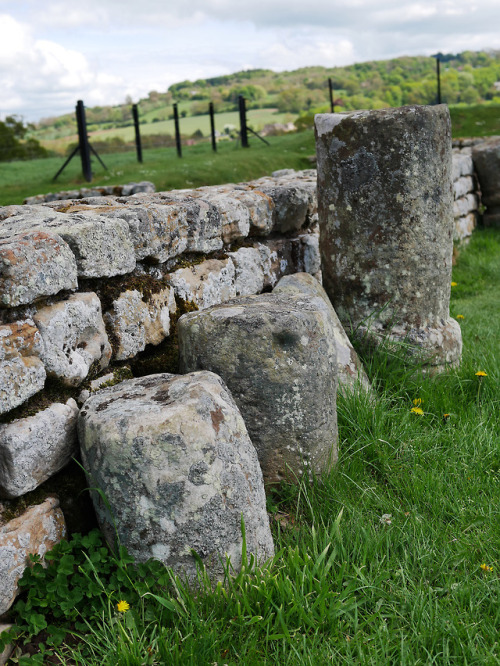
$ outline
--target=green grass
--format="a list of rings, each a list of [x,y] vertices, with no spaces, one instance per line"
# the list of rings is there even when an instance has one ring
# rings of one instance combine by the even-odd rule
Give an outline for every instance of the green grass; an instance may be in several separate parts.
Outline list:
[[[286,168],[302,169],[312,167],[307,157],[315,154],[314,136],[312,130],[300,133],[268,138],[269,147],[255,137],[250,137],[250,149],[243,149],[234,142],[219,142],[217,153],[212,152],[210,144],[205,143],[183,148],[183,158],[179,159],[174,148],[144,150],[143,164],[138,163],[134,152],[119,153],[103,155],[103,160],[110,171],[105,171],[97,161],[93,159],[93,186],[119,184],[135,181],[148,180],[154,182],[158,191],[231,182],[240,182],[268,174],[277,169]],[[0,205],[22,203],[24,198],[37,194],[90,186],[82,179],[80,158],[76,156],[54,184],[51,180],[64,162],[63,158],[52,158],[22,162],[0,163]]]
[[[479,105],[465,106],[458,105],[450,107],[450,113],[452,121],[452,132],[454,138],[465,137],[478,137],[494,135],[500,135],[500,105],[492,103],[484,103]]]
[[[193,593],[168,572],[142,565],[136,572],[126,557],[111,564],[102,546],[84,547],[89,559],[60,560],[61,579],[49,570],[34,572],[60,582],[61,590],[49,581],[32,592],[30,610],[21,604],[18,621],[24,632],[18,641],[18,655],[23,653],[23,636],[34,646],[27,617],[33,616],[32,626],[54,622],[43,635],[43,650],[48,648],[53,636],[62,662],[100,666],[155,664],[300,665],[346,664],[500,665],[499,633],[500,617],[500,363],[499,345],[500,233],[494,230],[477,230],[468,246],[461,248],[453,276],[451,314],[461,314],[464,349],[461,367],[436,377],[424,377],[403,365],[398,349],[381,349],[363,362],[378,392],[376,403],[361,395],[338,396],[340,462],[331,474],[310,486],[304,484],[284,486],[268,497],[277,554],[263,570],[247,569],[214,590],[201,573],[198,592]],[[79,638],[63,641],[56,628],[65,625],[61,613],[71,572],[90,598],[66,602],[68,618],[74,612],[79,620],[71,625]],[[132,606],[123,616],[116,611],[116,604],[122,598]],[[422,400],[423,416],[410,412],[416,398]],[[383,514],[392,514],[390,525],[380,519]],[[484,379],[475,376],[478,369],[488,373]],[[51,604],[56,593],[63,601]],[[494,571],[482,571],[482,563]]]

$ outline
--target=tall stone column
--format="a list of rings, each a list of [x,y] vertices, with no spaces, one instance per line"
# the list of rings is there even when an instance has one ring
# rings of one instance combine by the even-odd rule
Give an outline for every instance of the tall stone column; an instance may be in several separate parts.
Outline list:
[[[432,366],[457,365],[461,354],[461,333],[457,322],[449,317],[449,309],[453,238],[453,200],[451,170],[451,125],[447,106],[416,106],[339,114],[318,114],[315,122],[318,165],[318,198],[321,254],[324,286],[344,327],[360,335],[369,335],[376,343],[388,334],[392,340],[407,341],[410,353]]]

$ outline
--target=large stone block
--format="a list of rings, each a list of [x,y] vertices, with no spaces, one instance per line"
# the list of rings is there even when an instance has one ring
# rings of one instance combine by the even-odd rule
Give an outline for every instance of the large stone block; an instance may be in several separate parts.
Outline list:
[[[0,517],[0,615],[7,611],[13,603],[18,592],[18,582],[29,562],[29,554],[36,554],[42,557],[67,535],[64,518],[57,499],[49,498],[40,505],[30,507],[20,516],[3,524]]]
[[[0,226],[0,238],[10,238],[15,235],[32,231],[41,231],[58,235],[68,244],[75,257],[79,277],[108,277],[127,273],[133,270],[136,264],[134,250],[127,223],[121,219],[112,219],[86,212],[76,212],[69,214],[56,212],[45,206],[26,206],[24,210],[3,220]]]
[[[274,483],[286,479],[293,480],[310,470],[317,474],[327,471],[337,457],[337,426],[336,409],[337,367],[335,341],[329,308],[323,300],[303,294],[291,295],[282,293],[243,297],[205,310],[184,315],[177,321],[181,372],[205,369],[220,375],[228,386],[244,418],[252,441],[256,447],[266,483]]]
[[[40,390],[45,385],[46,373],[43,363],[40,358],[44,350],[43,340],[33,321],[29,319],[0,327],[0,414],[10,411],[24,402]]]
[[[207,372],[181,376],[160,374],[127,381],[98,393],[87,400],[79,415],[79,435],[83,461],[88,472],[90,484],[102,490],[108,502],[106,507],[96,492],[93,497],[100,525],[110,544],[114,544],[116,535],[138,562],[152,557],[195,580],[196,571],[192,548],[200,555],[212,577],[221,579],[223,572],[222,559],[228,554],[236,571],[241,565],[242,535],[240,525],[242,516],[245,521],[247,548],[261,562],[274,554],[266,509],[261,470],[242,418],[230,394],[219,377]]]
[[[14,236],[8,239],[0,240],[0,306],[14,307],[25,304],[31,303],[39,298],[55,294],[62,290],[72,290],[77,288],[77,268],[75,258],[69,247],[59,236],[40,231],[36,231]]]
[[[371,392],[372,388],[361,362],[341,324],[325,291],[317,279],[307,273],[298,273],[281,278],[274,290],[273,294],[281,294],[302,295],[306,298],[313,299],[320,299],[328,306],[331,325],[335,342],[339,388],[351,390],[362,387],[365,391]]]
[[[86,377],[92,365],[96,364],[100,371],[108,365],[111,355],[111,347],[105,330],[99,298],[93,293],[81,293],[70,296],[67,300],[39,309],[33,317],[44,343],[44,348],[40,355],[43,361],[48,375],[56,378],[70,386],[78,386]]]
[[[6,499],[15,498],[35,489],[42,483],[63,468],[77,452],[76,433],[76,422],[78,414],[78,407],[74,399],[69,399],[66,404],[56,403],[33,416],[15,420],[7,424],[0,425],[0,497]]]
[[[449,319],[449,307],[454,225],[451,171],[451,128],[449,112],[445,105],[420,107],[416,106],[339,114],[320,114],[316,116],[316,129],[318,168],[318,197],[323,284],[343,325],[362,334],[369,330],[375,343],[396,327],[405,330],[416,346],[430,356],[427,360],[430,365],[440,367],[446,363],[458,363],[461,352],[461,333]],[[454,352],[423,344],[424,340],[433,340],[437,344],[445,330],[455,337]]]

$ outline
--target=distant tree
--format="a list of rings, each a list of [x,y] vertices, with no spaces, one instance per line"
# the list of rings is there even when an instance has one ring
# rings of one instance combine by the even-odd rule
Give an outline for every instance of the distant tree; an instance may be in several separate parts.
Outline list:
[[[24,125],[21,119],[15,116],[7,116],[4,121],[0,121],[0,161],[26,160],[48,156],[48,151],[34,138],[25,138],[28,131],[34,128],[29,125]]]

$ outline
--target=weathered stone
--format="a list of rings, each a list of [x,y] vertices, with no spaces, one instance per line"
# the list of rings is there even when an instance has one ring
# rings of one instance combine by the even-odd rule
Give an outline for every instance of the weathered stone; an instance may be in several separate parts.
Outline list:
[[[285,479],[294,480],[309,469],[318,474],[328,470],[336,459],[337,431],[336,407],[337,371],[335,343],[329,308],[324,300],[302,295],[290,295],[282,293],[243,297],[203,311],[183,315],[178,322],[178,334],[181,372],[205,369],[220,375],[228,386],[245,420],[251,439],[257,450],[266,483],[275,483]]]
[[[104,313],[104,320],[111,330],[116,343],[115,358],[119,360],[130,358],[144,350],[147,344],[157,345],[168,336],[170,328],[170,314],[175,312],[176,308],[174,290],[168,287],[151,295],[147,300],[138,290],[127,290],[114,300],[112,309]]]
[[[77,288],[77,269],[75,259],[69,247],[61,238],[56,235],[39,231],[25,233],[8,239],[0,240],[0,306],[12,307],[30,303],[41,297],[55,294],[62,290],[71,290]]]
[[[79,408],[73,399],[69,399],[66,404],[57,403],[31,417],[15,420],[10,423],[0,426],[0,497],[6,499],[14,498],[33,490],[65,466],[77,451],[76,434],[76,422]]]
[[[145,197],[145,195],[136,195],[137,200],[141,202],[145,200],[160,203],[164,205],[177,205],[185,218],[187,227],[187,251],[205,254],[222,248],[222,221],[220,212],[212,203],[196,198],[164,192]]]
[[[439,367],[445,358],[454,364],[460,360],[461,344],[460,331],[450,324],[449,307],[454,224],[451,173],[451,134],[449,112],[445,105],[433,106],[416,106],[339,114],[320,114],[316,116],[320,242],[324,286],[343,325],[362,335],[369,330],[375,344],[394,327],[403,327],[413,341],[433,357],[428,362]],[[437,341],[440,331],[455,335],[455,353],[451,353],[452,341],[446,352],[423,343],[425,339]]]
[[[489,225],[496,226],[500,226],[500,137],[493,137],[481,143],[475,145],[472,150],[472,156],[479,181],[482,194],[482,200],[487,208],[484,215],[484,222]]]
[[[474,167],[472,157],[470,153],[458,152],[454,150],[452,156],[452,179],[454,183],[457,180],[462,176],[472,176],[474,173]]]
[[[264,285],[264,274],[263,263],[264,259],[261,252],[256,248],[247,247],[243,247],[234,252],[228,254],[235,267],[235,272],[234,287],[236,296],[242,296],[256,294],[260,293],[263,289]]]
[[[93,497],[101,528],[110,544],[115,542],[115,524],[120,543],[126,546],[136,561],[144,561],[152,557],[188,576],[192,582],[196,579],[195,561],[191,554],[192,548],[199,554],[213,578],[223,578],[223,567],[220,560],[228,554],[236,571],[241,567],[241,517],[245,522],[247,550],[261,562],[273,554],[273,545],[266,511],[262,475],[255,450],[251,443],[242,418],[230,394],[219,377],[207,372],[181,376],[159,374],[123,382],[118,386],[102,390],[87,401],[80,413],[79,434],[83,460],[92,485],[102,490],[108,502],[106,507],[96,492]]]
[[[226,301],[235,296],[235,268],[231,259],[219,260],[211,259],[195,265],[175,271],[169,277],[170,283],[174,289],[176,295],[184,300],[196,304],[199,309],[203,309],[215,304]]]
[[[459,241],[467,238],[471,236],[473,231],[476,227],[477,221],[477,214],[473,212],[455,219],[454,236],[454,241]]]
[[[133,271],[135,264],[135,255],[127,223],[121,219],[111,219],[102,216],[82,212],[69,214],[56,212],[45,206],[30,206],[20,213],[3,220],[0,226],[0,238],[10,238],[14,235],[31,231],[42,231],[60,236],[69,246],[75,256],[79,277],[108,277]]]
[[[37,506],[30,507],[19,517],[0,525],[0,579],[2,583],[0,587],[0,615],[8,610],[14,601],[18,591],[18,582],[29,562],[29,554],[36,554],[43,558],[46,552],[52,549],[67,534],[63,515],[60,509],[58,500],[54,498],[49,498]]]
[[[273,227],[275,231],[282,233],[297,230],[304,226],[307,220],[307,214],[311,197],[310,190],[307,185],[298,181],[294,181],[290,183],[283,179],[283,183],[276,179],[274,183],[264,178],[256,181],[252,181],[251,185],[271,198],[274,204],[273,217]]]
[[[301,258],[300,265],[296,267],[300,271],[311,274],[318,278],[321,271],[321,259],[319,247],[319,229],[317,233],[302,234],[298,238],[301,244]]]
[[[101,311],[101,305],[97,295],[91,292],[72,295],[67,300],[39,309],[33,317],[43,339],[44,347],[41,356],[48,375],[56,378],[71,386],[77,386],[84,380],[94,363],[101,371],[108,365],[111,355],[111,348],[106,333]]]
[[[29,319],[0,327],[0,414],[7,412],[20,405],[44,387],[46,373],[43,363],[40,359],[44,347],[42,339],[32,320]]]
[[[477,195],[472,193],[470,193],[462,197],[455,200],[453,206],[454,217],[457,218],[467,215],[472,211],[477,211],[478,209],[479,203]]]
[[[465,196],[469,193],[474,192],[475,188],[475,184],[474,180],[472,176],[463,176],[453,182],[453,192],[455,200]]]
[[[273,213],[274,209],[274,203],[271,197],[260,191],[251,189],[247,186],[236,186],[230,194],[239,200],[247,209],[249,213],[250,227],[249,236],[266,236],[272,231],[274,223]]]
[[[14,643],[9,643],[0,654],[0,666],[4,666],[6,664],[14,649]],[[11,630],[13,626],[12,624],[8,624],[0,623],[0,635],[3,633]]]
[[[335,342],[339,388],[346,389],[361,388],[371,393],[372,388],[361,362],[343,328],[325,291],[317,279],[307,273],[298,273],[281,278],[274,290],[273,294],[302,294],[305,298],[314,299],[322,299],[328,307],[331,320],[331,329],[333,333]]]

